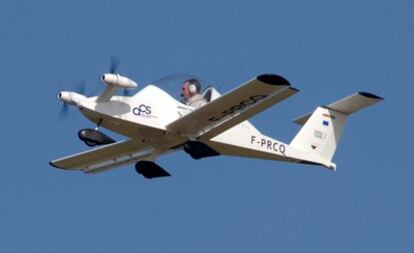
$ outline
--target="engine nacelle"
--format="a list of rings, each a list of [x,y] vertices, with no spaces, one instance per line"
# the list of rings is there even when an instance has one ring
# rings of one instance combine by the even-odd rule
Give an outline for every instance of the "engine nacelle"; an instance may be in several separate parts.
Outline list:
[[[102,81],[108,85],[112,85],[121,88],[135,88],[137,87],[137,83],[126,77],[122,76],[118,74],[114,74],[108,73],[109,74],[104,74],[101,79],[102,79]]]
[[[71,105],[77,105],[83,100],[86,98],[85,96],[77,93],[75,92],[63,91],[58,94],[58,99],[60,99],[62,101]]]

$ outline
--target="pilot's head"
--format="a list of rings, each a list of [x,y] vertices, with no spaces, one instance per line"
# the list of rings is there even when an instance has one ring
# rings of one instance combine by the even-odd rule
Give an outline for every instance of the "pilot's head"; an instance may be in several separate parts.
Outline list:
[[[182,92],[181,96],[187,99],[195,95],[196,94],[200,94],[201,88],[200,82],[198,80],[194,79],[190,79],[185,81],[184,80],[182,87]]]

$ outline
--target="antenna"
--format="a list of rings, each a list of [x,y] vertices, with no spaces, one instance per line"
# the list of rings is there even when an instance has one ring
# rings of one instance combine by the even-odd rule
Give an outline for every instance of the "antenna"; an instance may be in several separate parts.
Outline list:
[[[218,91],[222,91],[220,90],[226,86],[224,85],[227,85],[229,81],[235,77],[237,73],[238,74],[242,68],[240,65],[239,67],[228,76],[217,88]]]

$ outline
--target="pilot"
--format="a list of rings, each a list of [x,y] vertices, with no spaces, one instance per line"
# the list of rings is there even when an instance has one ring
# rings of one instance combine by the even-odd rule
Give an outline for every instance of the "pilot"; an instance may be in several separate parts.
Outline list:
[[[183,102],[187,105],[192,107],[197,108],[204,106],[207,102],[205,98],[200,94],[201,88],[200,82],[198,80],[194,79],[190,79],[183,82],[182,89],[181,97],[183,97]]]

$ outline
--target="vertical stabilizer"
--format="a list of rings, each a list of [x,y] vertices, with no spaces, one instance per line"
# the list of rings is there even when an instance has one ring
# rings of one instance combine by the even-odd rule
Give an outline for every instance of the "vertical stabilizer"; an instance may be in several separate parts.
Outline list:
[[[342,99],[323,107],[317,107],[313,113],[307,114],[295,120],[295,122],[303,126],[289,145],[303,151],[308,152],[330,161],[333,156],[340,139],[348,116],[351,114],[376,103],[380,102],[383,98],[366,92],[360,92]]]

